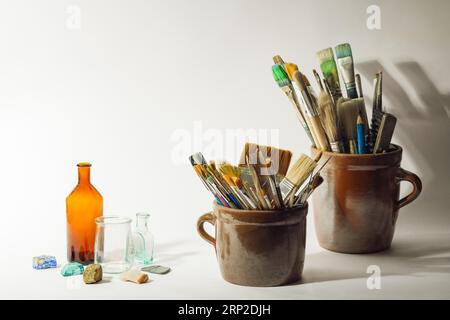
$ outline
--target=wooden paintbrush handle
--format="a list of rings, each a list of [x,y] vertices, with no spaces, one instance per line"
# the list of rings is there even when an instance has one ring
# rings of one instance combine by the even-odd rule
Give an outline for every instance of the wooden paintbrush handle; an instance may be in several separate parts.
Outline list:
[[[329,150],[329,144],[324,130],[321,124],[319,116],[313,116],[309,118],[318,143],[321,150],[325,151]]]

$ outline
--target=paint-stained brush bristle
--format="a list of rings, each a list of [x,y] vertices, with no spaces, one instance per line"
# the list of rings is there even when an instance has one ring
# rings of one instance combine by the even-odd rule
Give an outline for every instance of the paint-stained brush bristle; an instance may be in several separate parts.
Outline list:
[[[291,82],[293,79],[293,75],[295,71],[298,71],[298,66],[296,64],[290,63],[286,63],[284,66],[286,72]]]
[[[282,66],[278,64],[276,64],[272,66],[272,74],[274,79],[277,83],[279,87],[282,87],[291,85],[291,83],[288,76],[286,72]]]
[[[343,58],[348,56],[352,56],[352,52],[350,44],[346,43],[342,44],[341,44],[335,47],[336,56],[338,59]]]
[[[330,60],[334,60],[334,57],[332,48],[328,48],[321,50],[316,53],[317,58],[320,64],[324,63]]]

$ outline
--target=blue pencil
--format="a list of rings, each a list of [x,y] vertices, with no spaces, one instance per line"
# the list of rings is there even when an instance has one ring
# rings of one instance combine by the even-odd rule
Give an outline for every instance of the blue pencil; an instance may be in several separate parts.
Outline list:
[[[364,122],[361,116],[362,115],[358,115],[357,122],[357,140],[358,154],[364,154],[365,152],[365,133]]]

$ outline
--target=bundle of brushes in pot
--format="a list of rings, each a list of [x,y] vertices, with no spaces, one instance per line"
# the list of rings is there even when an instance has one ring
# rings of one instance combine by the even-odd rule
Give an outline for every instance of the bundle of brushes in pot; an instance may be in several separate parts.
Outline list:
[[[387,152],[390,148],[390,144],[395,127],[396,117],[382,110],[382,72],[377,73],[374,80],[374,90],[372,116],[370,128],[368,120],[364,101],[360,75],[354,73],[354,65],[351,47],[346,43],[335,46],[335,56],[331,47],[317,52],[317,57],[323,77],[322,80],[317,70],[312,70],[320,91],[318,97],[304,73],[301,73],[296,65],[292,63],[287,63],[278,55],[273,58],[275,65],[272,66],[272,73],[275,80],[292,104],[299,119],[305,131],[313,146],[320,150],[341,153],[361,154]],[[342,94],[339,73],[345,85],[346,98]]]
[[[190,156],[190,162],[206,188],[213,194],[218,204],[230,208],[249,210],[276,210],[305,204],[312,193],[323,181],[320,172],[327,162],[321,160],[321,152],[313,159],[303,154],[291,166],[292,151],[248,143],[244,146],[238,166],[225,162],[213,161],[207,162],[201,153],[196,153]]]

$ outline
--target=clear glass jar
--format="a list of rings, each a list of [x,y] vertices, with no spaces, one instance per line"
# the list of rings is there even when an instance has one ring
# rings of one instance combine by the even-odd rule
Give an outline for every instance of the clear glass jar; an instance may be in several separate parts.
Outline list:
[[[153,262],[154,248],[154,239],[153,235],[149,230],[149,222],[150,214],[146,213],[136,213],[136,226],[135,230],[133,234],[134,256],[135,262],[139,264],[148,265]]]
[[[130,269],[133,263],[133,248],[131,228],[131,219],[123,217],[105,216],[96,219],[97,230],[96,230],[95,253],[95,263],[98,263],[102,265],[103,272],[116,274],[124,272]]]

